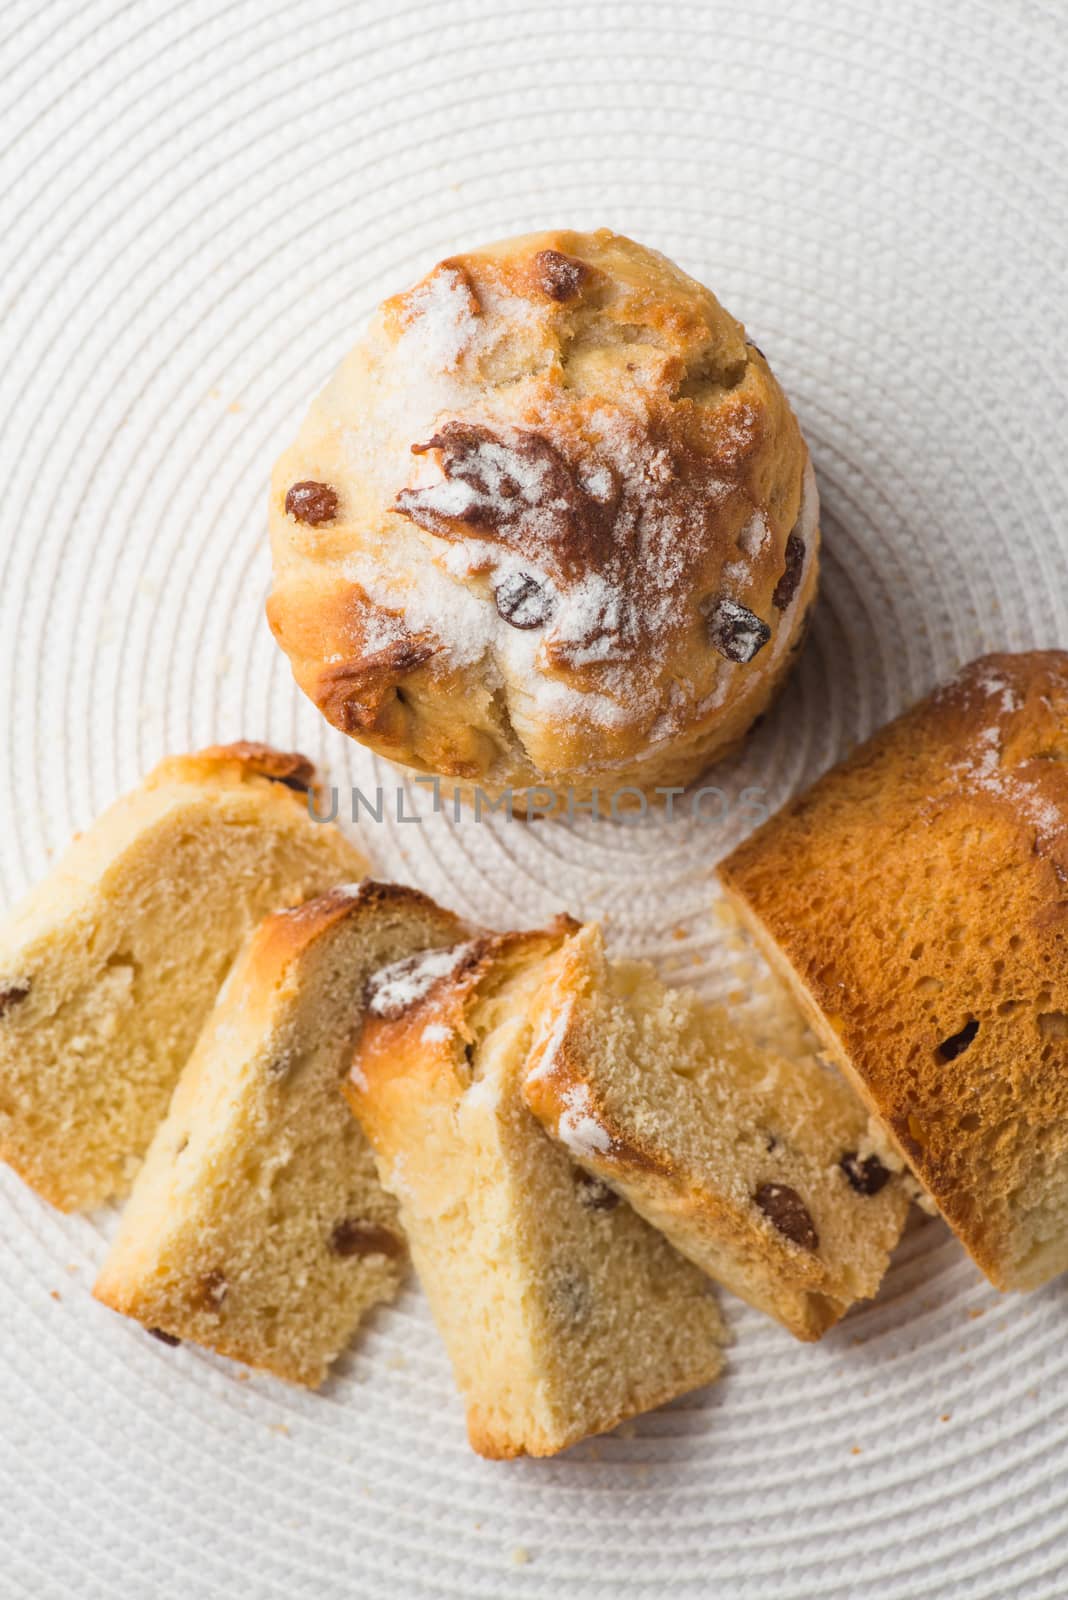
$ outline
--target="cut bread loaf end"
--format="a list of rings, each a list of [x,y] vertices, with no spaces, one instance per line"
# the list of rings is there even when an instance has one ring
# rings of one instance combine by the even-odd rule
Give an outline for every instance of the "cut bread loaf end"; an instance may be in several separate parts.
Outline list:
[[[415,890],[367,881],[266,918],[240,956],[179,1083],[168,1115],[154,1139],[94,1292],[105,1304],[174,1339],[191,1340],[297,1383],[318,1385],[370,1306],[393,1297],[408,1263],[394,1202],[377,1180],[372,1153],[340,1092],[361,1020],[366,981],[381,966],[463,937],[464,925]]]
[[[692,992],[667,988],[647,964],[606,960],[598,927],[588,925],[568,940],[548,965],[536,1003],[537,1029],[522,1090],[527,1105],[590,1175],[618,1193],[698,1266],[749,1303],[774,1317],[800,1339],[817,1339],[856,1301],[876,1293],[904,1224],[909,1202],[901,1180],[883,1166],[867,1140],[868,1115],[847,1082],[813,1058],[788,1062],[752,1046],[721,1009],[704,1006]]]
[[[549,1455],[715,1378],[721,1370],[724,1330],[707,1280],[628,1207],[586,1176],[542,1131],[519,1095],[531,1038],[530,1006],[546,961],[574,925],[563,919],[543,932],[482,937],[408,969],[379,976],[346,1092],[376,1152],[383,1183],[396,1194],[415,1263],[466,1401],[470,1443],[485,1456]]]
[[[720,877],[768,958],[789,983],[827,1050],[853,1080],[897,1148],[983,1271],[1001,1289],[1033,1289],[1068,1267],[1068,653],[1049,651],[984,657],[875,736],[761,828],[720,865]]]
[[[311,820],[307,796],[316,778],[306,758],[244,743],[166,760],[73,843],[45,882],[13,913],[0,936],[0,1156],[49,1201],[66,1210],[96,1205],[127,1191],[214,998],[244,938],[265,914],[364,875],[366,860],[336,827]]]

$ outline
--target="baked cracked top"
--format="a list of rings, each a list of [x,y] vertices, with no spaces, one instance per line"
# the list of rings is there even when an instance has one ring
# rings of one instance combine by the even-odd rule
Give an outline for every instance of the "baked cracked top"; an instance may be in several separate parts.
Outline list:
[[[388,300],[321,395],[274,471],[270,511],[275,580],[267,615],[302,687],[336,726],[396,760],[488,789],[683,782],[746,732],[782,676],[816,583],[818,503],[799,427],[765,359],[712,294],[657,253],[603,229],[527,236],[447,259],[411,290]]]

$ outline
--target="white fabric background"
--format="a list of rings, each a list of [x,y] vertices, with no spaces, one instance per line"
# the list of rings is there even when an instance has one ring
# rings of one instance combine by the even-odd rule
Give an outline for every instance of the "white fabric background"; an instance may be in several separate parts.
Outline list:
[[[762,783],[775,804],[885,717],[984,647],[1068,644],[1064,486],[1065,11],[1055,0],[647,0],[643,5],[533,0],[6,0],[0,19],[0,527],[0,893],[7,902],[47,868],[50,853],[165,752],[241,735],[304,747],[343,783],[391,781],[389,770],[331,732],[298,696],[265,627],[264,487],[272,459],[372,305],[454,248],[537,226],[611,224],[663,249],[711,284],[767,352],[791,391],[812,443],[825,504],[826,578],[811,645],[786,697],[725,784]],[[1018,1299],[997,1297],[936,1221],[916,1220],[880,1298],[813,1349],[733,1306],[738,1339],[725,1382],[554,1462],[493,1465],[470,1456],[444,1359],[416,1290],[378,1318],[322,1395],[306,1396],[190,1349],[166,1350],[88,1298],[113,1217],[60,1219],[6,1174],[0,1184],[0,1595],[62,1597],[654,1597],[1052,1600],[1068,1593],[1068,1287]],[[676,824],[509,827],[430,818],[365,830],[376,865],[492,922],[531,921],[561,907],[607,917],[613,939],[722,994],[748,982],[739,951],[723,950],[709,870],[738,829]]]

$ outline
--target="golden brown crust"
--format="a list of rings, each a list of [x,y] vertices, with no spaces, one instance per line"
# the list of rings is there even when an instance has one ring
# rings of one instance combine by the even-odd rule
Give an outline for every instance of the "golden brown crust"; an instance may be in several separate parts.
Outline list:
[[[410,1004],[376,1006],[373,997],[366,1011],[359,1042],[359,1073],[344,1083],[345,1096],[378,1150],[391,1148],[393,1125],[387,1089],[397,1077],[440,1086],[443,1073],[451,1091],[467,1088],[465,1046],[472,1038],[470,1019],[475,1002],[505,982],[509,975],[527,962],[551,953],[579,924],[561,914],[544,929],[502,933],[474,932],[473,937],[463,938],[470,930],[459,924],[455,960],[429,982],[418,984]],[[429,1021],[437,1026],[432,1039],[424,1031]]]
[[[394,915],[399,917],[418,911],[453,921],[458,941],[467,935],[470,926],[441,907],[420,891],[406,885],[368,878],[350,884],[341,885],[298,905],[268,915],[257,929],[250,946],[250,959],[260,965],[264,982],[269,980],[269,971],[302,954],[341,921],[351,918],[361,920],[369,915]]]
[[[251,741],[237,741],[225,746],[213,746],[199,752],[201,760],[218,759],[224,761],[233,758],[251,771],[299,792],[307,793],[314,785],[317,775],[315,766],[307,757],[298,752],[284,752],[262,743]]]
[[[452,924],[456,942],[469,937],[470,926],[412,887],[366,878],[352,884],[340,886],[303,903],[267,916],[255,931],[234,974],[234,987],[243,990],[243,1004],[254,1021],[257,998],[267,1010],[273,1003],[274,990],[285,981],[288,970],[300,962],[308,950],[344,920],[361,921],[369,916],[402,918],[417,911]]]
[[[280,794],[290,791],[298,803],[305,804],[304,797],[310,792],[318,797],[320,786],[320,775],[311,760],[299,752],[285,752],[260,742],[245,740],[202,748],[198,751],[164,758],[148,774],[144,786],[153,788],[175,783],[207,783],[240,784],[262,780],[276,786]]]
[[[684,781],[741,738],[781,680],[816,584],[819,534],[816,494],[797,421],[765,360],[709,292],[655,252],[605,231],[531,235],[443,261],[419,285],[391,300],[310,413],[296,445],[277,464],[270,495],[275,581],[267,616],[300,684],[334,725],[396,760],[496,791],[542,783],[587,794],[598,784],[653,786]],[[293,513],[290,491],[297,480],[326,484],[337,500],[334,515],[311,524]]]
[[[1068,1265],[1063,1211],[1068,1173],[1068,653],[1049,651],[984,657],[881,732],[740,846],[720,867],[720,875],[774,959],[792,979],[802,1003],[976,1261],[999,1287],[1032,1287]]]
[[[359,583],[324,572],[291,583],[283,594],[277,590],[267,600],[267,618],[276,638],[290,657],[298,683],[334,726],[394,759],[455,778],[476,778],[495,757],[490,694],[467,698],[462,675],[443,663],[440,641],[423,629],[414,634],[405,624],[403,610],[374,604]],[[424,724],[424,701],[450,695],[465,714],[447,722]],[[417,728],[422,728],[419,759],[410,759]]]

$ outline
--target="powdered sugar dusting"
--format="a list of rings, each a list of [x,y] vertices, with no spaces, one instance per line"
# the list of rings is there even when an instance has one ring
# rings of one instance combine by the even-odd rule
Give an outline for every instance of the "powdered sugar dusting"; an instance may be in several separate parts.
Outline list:
[[[745,585],[751,580],[752,572],[748,563],[741,561],[733,561],[724,567],[722,576],[725,583],[737,585]]]
[[[739,536],[738,545],[744,555],[751,556],[756,555],[763,547],[770,536],[770,530],[766,517],[763,512],[757,510],[749,520]]]
[[[371,1015],[391,1018],[399,1016],[422,1000],[437,981],[452,974],[471,949],[469,942],[451,948],[426,951],[391,964],[372,976],[367,986],[367,1008]]]
[[[407,296],[405,326],[410,355],[417,355],[425,366],[450,372],[454,369],[478,332],[477,304],[465,277],[455,269],[442,264]]]
[[[537,712],[562,721],[581,722],[604,727],[623,726],[631,720],[634,705],[623,698],[618,698],[588,690],[575,689],[558,680],[547,679],[525,687],[533,689],[532,698]]]
[[[1045,845],[1066,829],[1066,819],[1060,807],[1043,795],[1038,784],[1002,767],[1003,751],[1002,728],[995,722],[982,730],[974,738],[973,746],[960,761],[953,764],[950,769],[964,790],[994,797],[1010,805],[1024,821],[1036,829],[1038,844]],[[1022,701],[1010,682],[994,669],[986,668],[970,679],[980,691],[995,702],[1002,715],[1011,715],[1021,709]]]
[[[539,526],[544,534],[545,519],[554,513],[568,514],[568,503],[554,491],[549,459],[545,455],[519,448],[506,437],[480,436],[470,453],[473,462],[477,462],[477,473],[470,464],[466,473],[450,473],[417,491],[422,509],[443,518],[457,518],[477,523],[495,525],[522,517],[537,541]],[[463,424],[450,424],[459,430]]]
[[[557,1129],[558,1137],[571,1154],[580,1160],[607,1153],[612,1147],[611,1136],[593,1114],[593,1101],[589,1086],[582,1084],[570,1088],[564,1097],[565,1108],[558,1120]]]
[[[624,628],[623,597],[619,585],[603,574],[594,572],[585,577],[567,591],[559,608],[550,639],[561,653],[565,653],[573,666],[606,661],[619,654]]]
[[[534,679],[522,692],[538,695],[538,710],[621,722],[656,706],[658,670],[670,649],[673,630],[685,626],[693,603],[692,581],[707,556],[701,534],[712,506],[728,489],[707,473],[696,486],[683,481],[674,458],[630,413],[602,404],[592,416],[586,457],[573,463],[541,432],[466,420],[446,423],[416,449],[419,456],[439,452],[437,477],[428,479],[421,464],[397,498],[397,510],[453,547],[437,558],[448,574],[487,573],[493,594],[512,576],[538,588],[537,628],[543,649],[533,663]],[[542,684],[552,682],[554,669],[609,668],[617,664],[628,667],[610,686],[604,672],[551,707],[540,698]],[[480,640],[506,670],[515,664],[508,618]],[[740,562],[729,576],[741,587],[752,575]],[[417,617],[410,601],[405,614],[414,631]],[[603,698],[596,708],[586,702],[589,690]],[[641,655],[644,670],[635,674],[632,663]],[[469,633],[459,643],[466,656]]]
[[[551,1028],[543,1038],[536,1041],[533,1053],[537,1058],[537,1064],[525,1075],[528,1082],[544,1078],[551,1074],[557,1060],[562,1043],[570,1024],[574,1002],[570,998],[558,1009]]]
[[[975,676],[974,682],[981,691],[989,697],[998,699],[1000,711],[1007,716],[1021,709],[1022,703],[1018,694],[1005,676],[989,666]]]
[[[369,613],[363,628],[362,648],[364,655],[373,655],[399,642],[408,636],[408,630],[403,616],[377,607]]]
[[[583,490],[593,498],[601,502],[610,501],[614,488],[613,478],[610,470],[606,465],[595,462],[583,465],[579,471],[579,483]]]
[[[393,542],[390,567],[383,568],[376,553],[361,550],[345,562],[342,570],[346,579],[359,586],[375,605],[396,615],[373,619],[375,646],[364,645],[365,654],[389,642],[392,636],[400,638],[430,634],[448,641],[451,662],[458,667],[476,664],[490,653],[497,631],[495,610],[476,592],[455,579],[427,558],[418,538],[400,533]]]

